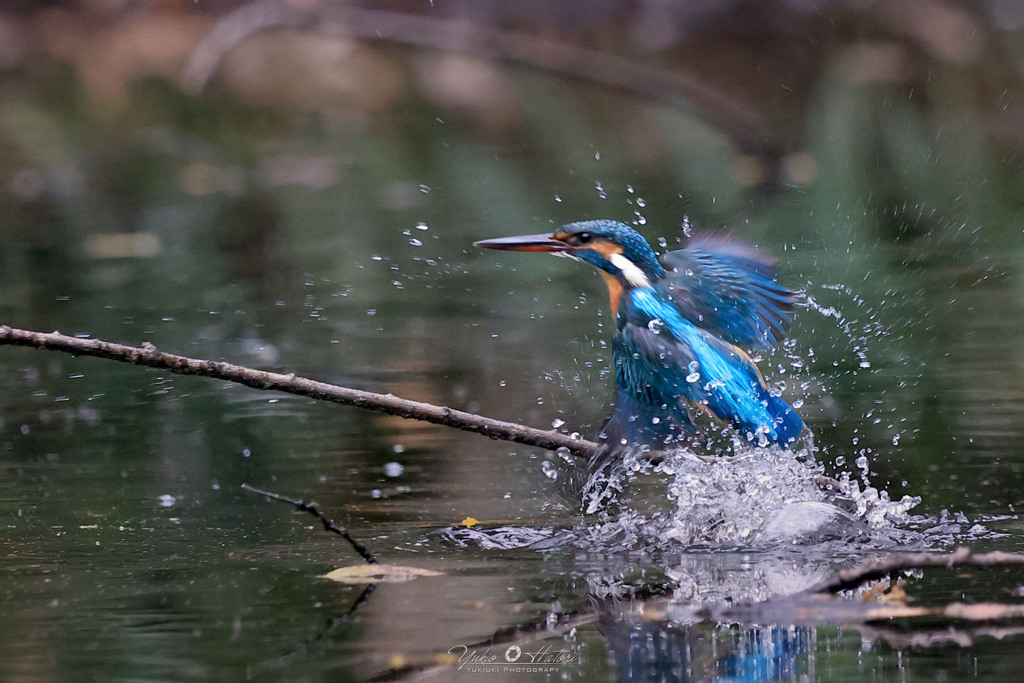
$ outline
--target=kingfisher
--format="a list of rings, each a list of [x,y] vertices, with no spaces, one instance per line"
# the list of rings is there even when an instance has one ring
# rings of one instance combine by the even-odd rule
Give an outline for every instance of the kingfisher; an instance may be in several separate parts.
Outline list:
[[[697,432],[693,417],[699,411],[730,424],[754,444],[788,447],[799,437],[804,423],[788,403],[769,389],[750,354],[775,348],[785,336],[796,294],[778,283],[772,260],[748,244],[716,236],[697,237],[684,248],[657,256],[647,241],[631,226],[612,220],[590,220],[567,224],[554,232],[483,240],[473,245],[490,249],[550,253],[596,266],[608,289],[615,325],[612,348],[617,393],[613,410],[603,426],[598,440],[615,452],[628,447],[656,451]]]

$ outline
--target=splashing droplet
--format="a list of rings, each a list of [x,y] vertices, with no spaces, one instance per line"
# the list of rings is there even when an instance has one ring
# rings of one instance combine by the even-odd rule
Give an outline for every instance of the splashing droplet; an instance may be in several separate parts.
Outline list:
[[[681,223],[681,230],[684,236],[688,238],[693,237],[693,226],[688,216],[684,217]]]
[[[558,472],[555,466],[549,460],[544,460],[541,465],[542,473],[548,478],[552,480],[558,480]]]
[[[694,383],[700,381],[700,366],[698,361],[694,360],[688,364],[688,374],[685,378],[687,382]]]

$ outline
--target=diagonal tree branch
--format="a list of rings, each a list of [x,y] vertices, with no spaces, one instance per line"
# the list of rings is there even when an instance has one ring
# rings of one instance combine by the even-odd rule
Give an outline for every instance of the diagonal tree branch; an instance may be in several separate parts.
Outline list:
[[[273,28],[290,27],[331,32],[373,40],[392,41],[401,44],[503,59],[620,89],[660,102],[687,101],[713,126],[725,132],[745,152],[764,155],[772,153],[774,146],[771,133],[764,119],[749,106],[728,95],[725,91],[691,76],[621,56],[519,31],[509,31],[484,23],[452,18],[324,3],[298,3],[281,0],[253,0],[219,19],[193,52],[182,78],[185,88],[194,93],[200,92],[215,73],[226,54],[251,35]]]
[[[78,356],[90,356],[162,369],[176,374],[204,376],[228,381],[263,390],[272,390],[361,408],[481,434],[497,440],[505,440],[548,450],[565,449],[577,457],[590,457],[599,451],[601,445],[551,430],[541,430],[516,423],[501,421],[447,407],[400,398],[390,394],[383,394],[339,386],[306,378],[258,370],[225,362],[197,359],[163,352],[147,341],[138,347],[119,344],[97,339],[86,339],[64,335],[58,332],[46,333],[0,325],[0,345],[13,345],[67,353]]]

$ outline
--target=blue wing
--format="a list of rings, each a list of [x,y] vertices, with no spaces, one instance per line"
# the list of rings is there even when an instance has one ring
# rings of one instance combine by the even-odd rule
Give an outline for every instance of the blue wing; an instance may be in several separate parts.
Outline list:
[[[794,293],[778,283],[771,259],[745,243],[706,236],[685,249],[664,254],[660,259],[669,274],[656,285],[660,293],[672,300],[683,318],[732,344],[749,349],[767,350],[773,348],[785,337],[794,301]]]
[[[623,322],[616,335],[613,348],[620,398],[609,424],[613,427],[623,427],[622,416],[616,421],[616,415],[620,413],[633,418],[631,436],[656,419],[656,424],[668,416],[689,429],[689,420],[681,416],[680,399],[701,407],[720,419],[729,421],[750,437],[784,445],[797,438],[804,423],[785,401],[769,392],[754,364],[746,353],[682,317],[673,304],[662,301],[651,289],[637,289],[629,293]],[[623,401],[623,393],[632,403]]]

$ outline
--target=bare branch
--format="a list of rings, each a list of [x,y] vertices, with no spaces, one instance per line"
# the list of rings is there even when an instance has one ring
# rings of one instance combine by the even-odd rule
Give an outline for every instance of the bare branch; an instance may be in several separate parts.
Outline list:
[[[826,592],[834,593],[855,588],[868,582],[886,577],[897,571],[930,567],[975,566],[993,566],[1024,565],[1024,555],[999,551],[974,555],[968,547],[959,547],[952,553],[904,553],[894,554],[880,559],[866,560],[851,568],[840,571],[830,578],[810,588],[807,592],[821,593]]]
[[[501,421],[447,407],[400,398],[390,394],[383,394],[344,387],[297,376],[268,372],[229,363],[192,358],[163,352],[148,342],[136,347],[99,340],[71,337],[58,332],[44,333],[0,325],[0,345],[22,346],[67,353],[78,356],[90,356],[162,369],[176,374],[206,376],[264,390],[272,390],[361,408],[481,434],[497,440],[505,440],[548,450],[565,449],[577,457],[590,457],[600,450],[600,445],[551,430],[541,430],[515,423]]]
[[[564,42],[463,20],[330,4],[302,4],[271,0],[254,0],[221,18],[196,48],[183,74],[184,87],[191,92],[200,92],[216,71],[225,55],[249,36],[264,30],[283,27],[299,27],[350,36],[508,60],[620,89],[657,101],[674,103],[678,99],[686,100],[712,125],[728,134],[742,150],[748,153],[771,154],[774,144],[766,122],[756,112],[721,89],[690,76],[607,53],[575,46]]]
[[[240,488],[246,491],[272,499],[290,504],[300,511],[307,512],[322,522],[325,530],[332,532],[340,536],[351,545],[356,552],[369,564],[375,565],[380,563],[375,557],[365,546],[350,535],[346,528],[340,526],[322,514],[315,503],[308,503],[304,501],[254,487],[244,482]]]

